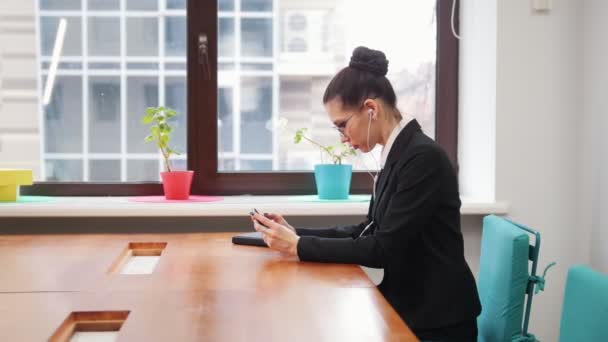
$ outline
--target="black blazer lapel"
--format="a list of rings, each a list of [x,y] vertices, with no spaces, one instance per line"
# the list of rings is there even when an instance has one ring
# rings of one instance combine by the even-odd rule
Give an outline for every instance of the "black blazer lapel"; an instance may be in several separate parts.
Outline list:
[[[379,202],[380,204],[380,200],[387,183],[390,174],[392,169],[392,165],[386,165],[384,169],[381,170],[376,187],[376,198],[374,198],[374,208],[372,211],[372,219],[374,216],[376,207]]]
[[[385,167],[393,164],[398,161],[405,151],[409,145],[414,135],[421,130],[421,126],[418,124],[417,120],[413,119],[408,123],[397,137],[390,150],[386,160]]]
[[[399,158],[407,148],[415,133],[419,131],[421,127],[415,119],[413,119],[407,124],[397,137],[390,150],[383,170],[380,173],[376,190],[376,198],[374,198],[372,212],[372,220],[374,220],[377,207],[380,203],[386,186],[388,183],[393,166],[399,159]]]

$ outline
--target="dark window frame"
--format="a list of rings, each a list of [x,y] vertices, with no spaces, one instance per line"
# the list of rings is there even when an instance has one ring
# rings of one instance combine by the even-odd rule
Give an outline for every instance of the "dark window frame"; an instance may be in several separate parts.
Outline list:
[[[192,188],[192,194],[209,194],[238,195],[242,194],[265,195],[311,194],[316,192],[313,173],[309,171],[293,172],[270,171],[266,172],[218,172],[217,144],[217,71],[217,62],[218,6],[217,1],[188,1],[187,16],[187,48],[188,72],[187,79],[188,97],[187,101],[188,115],[187,120],[188,168],[195,171]],[[436,0],[437,24],[437,45],[435,111],[436,141],[443,146],[453,164],[457,169],[458,113],[458,41],[452,33],[451,22],[452,0]],[[22,195],[76,196],[116,196],[159,195],[163,193],[161,184],[157,182],[117,183],[67,182],[37,182],[31,187],[22,187]],[[366,171],[353,172],[351,191],[354,194],[371,192],[372,183]],[[210,75],[206,75],[206,70],[199,62],[198,39],[200,33],[205,33],[209,40],[208,56]],[[454,19],[454,28],[459,31],[458,4],[456,4]]]

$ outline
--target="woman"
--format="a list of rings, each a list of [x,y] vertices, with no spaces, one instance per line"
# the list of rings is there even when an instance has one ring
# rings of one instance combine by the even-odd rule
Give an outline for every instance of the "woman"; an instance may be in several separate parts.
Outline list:
[[[460,202],[456,174],[444,150],[435,142],[422,132],[417,121],[398,112],[394,90],[387,78],[388,62],[382,52],[359,47],[354,50],[348,67],[344,68],[331,80],[324,94],[323,102],[331,120],[342,135],[342,141],[363,152],[369,152],[378,144],[383,146],[381,157],[381,169],[365,221],[357,225],[318,229],[295,229],[279,214],[251,214],[255,229],[261,232],[267,245],[272,249],[298,256],[301,261],[349,263],[384,269],[384,278],[378,288],[420,340],[439,341],[477,341],[476,318],[481,310],[474,278],[464,258],[463,239],[460,227]]]

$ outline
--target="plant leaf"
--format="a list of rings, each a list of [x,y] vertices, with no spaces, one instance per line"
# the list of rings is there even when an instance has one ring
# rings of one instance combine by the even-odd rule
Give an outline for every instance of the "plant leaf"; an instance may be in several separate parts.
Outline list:
[[[154,120],[152,116],[147,115],[142,118],[142,123],[147,125],[148,124],[152,123]]]
[[[160,139],[162,146],[166,146],[168,142],[169,138],[169,135],[165,133],[161,133],[160,138]]]

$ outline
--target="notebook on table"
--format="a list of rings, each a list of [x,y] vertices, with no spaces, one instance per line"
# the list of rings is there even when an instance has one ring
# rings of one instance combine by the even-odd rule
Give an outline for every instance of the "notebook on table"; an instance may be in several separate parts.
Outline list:
[[[264,241],[260,232],[253,232],[249,233],[245,233],[233,236],[232,239],[232,244],[247,245],[263,247],[268,247]]]

